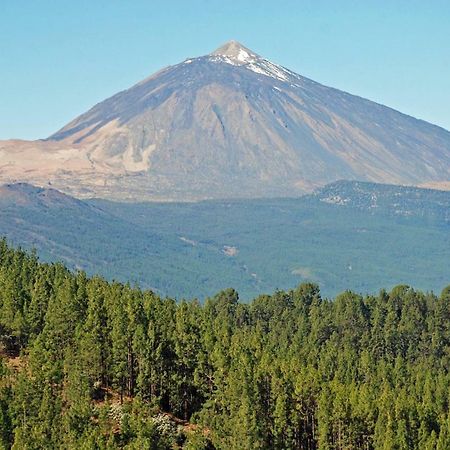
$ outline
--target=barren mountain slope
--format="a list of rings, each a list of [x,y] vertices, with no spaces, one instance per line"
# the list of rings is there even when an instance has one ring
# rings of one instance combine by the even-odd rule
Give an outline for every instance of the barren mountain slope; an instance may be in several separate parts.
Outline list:
[[[261,57],[232,40],[211,54],[168,67],[130,88],[98,104],[43,142],[8,141],[0,143],[0,182],[28,181],[43,185],[49,182],[57,188],[80,197],[98,196],[107,198],[141,200],[145,199],[186,200],[209,198],[294,196],[339,179],[353,179],[397,184],[445,186],[450,179],[450,132],[375,103],[320,84],[296,74]]]

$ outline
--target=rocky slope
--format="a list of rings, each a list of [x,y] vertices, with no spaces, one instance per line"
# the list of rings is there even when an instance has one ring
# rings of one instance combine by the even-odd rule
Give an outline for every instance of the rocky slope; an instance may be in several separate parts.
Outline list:
[[[191,200],[209,198],[295,196],[339,179],[360,180],[395,184],[449,186],[450,174],[450,133],[446,130],[362,98],[319,84],[265,59],[236,42],[232,41],[208,55],[191,59],[164,69],[130,88],[100,103],[45,140],[33,142],[19,141],[0,142],[0,182],[27,181],[42,185],[50,183],[57,188],[80,197],[99,197],[136,200]]]

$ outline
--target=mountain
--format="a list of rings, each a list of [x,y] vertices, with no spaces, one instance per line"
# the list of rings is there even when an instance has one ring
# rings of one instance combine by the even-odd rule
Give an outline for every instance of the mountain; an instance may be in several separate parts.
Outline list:
[[[109,279],[132,282],[170,296],[202,299],[230,286],[235,287],[244,300],[275,289],[294,287],[302,281],[311,280],[319,284],[324,295],[331,296],[349,288],[362,292],[375,292],[380,286],[391,287],[400,283],[413,284],[425,290],[440,291],[450,281],[450,192],[358,182],[341,181],[326,186],[309,195],[298,198],[217,200],[181,203],[161,202],[123,203],[97,199],[78,200],[50,189],[42,189],[27,185],[12,185],[0,188],[0,234],[16,245],[37,249],[40,256],[47,261],[61,260],[71,267],[84,269],[90,274],[100,273]]]
[[[25,181],[40,185],[51,185],[74,196],[134,200],[192,200],[210,198],[296,196],[340,179],[448,188],[450,184],[450,132],[368,100],[322,85],[271,62],[232,40],[209,55],[190,59],[165,69],[100,103],[65,126],[47,139],[31,142],[14,140],[0,142],[0,182]]]

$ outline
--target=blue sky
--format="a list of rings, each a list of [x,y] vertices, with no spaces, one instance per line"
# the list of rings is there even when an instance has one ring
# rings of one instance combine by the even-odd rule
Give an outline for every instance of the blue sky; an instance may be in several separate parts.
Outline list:
[[[290,1],[158,0],[149,1],[57,0],[0,0],[0,139],[17,138],[29,139],[44,138],[96,103],[144,78],[164,66],[177,63],[186,58],[205,54],[234,38],[263,56],[317,81],[379,102],[411,115],[450,129],[450,2],[437,0]]]

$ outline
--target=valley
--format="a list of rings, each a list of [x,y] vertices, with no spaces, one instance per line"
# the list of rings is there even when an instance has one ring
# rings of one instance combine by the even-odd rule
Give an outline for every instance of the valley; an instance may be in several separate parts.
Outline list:
[[[450,192],[356,182],[338,182],[327,186],[310,195],[298,198],[208,201],[189,203],[121,203],[102,200],[77,200],[61,194],[55,200],[44,202],[38,198],[51,191],[28,187],[24,189],[12,185],[9,190],[20,196],[11,201],[3,190],[0,202],[0,234],[15,244],[37,249],[39,255],[46,261],[61,260],[70,267],[86,270],[90,274],[98,273],[108,278],[131,282],[160,294],[183,298],[198,298],[202,300],[220,290],[233,286],[244,300],[275,289],[294,287],[300,282],[313,281],[318,283],[324,295],[333,296],[348,288],[364,293],[376,293],[380,286],[391,287],[399,283],[412,284],[422,289],[440,291],[450,278],[447,261],[450,255]]]

